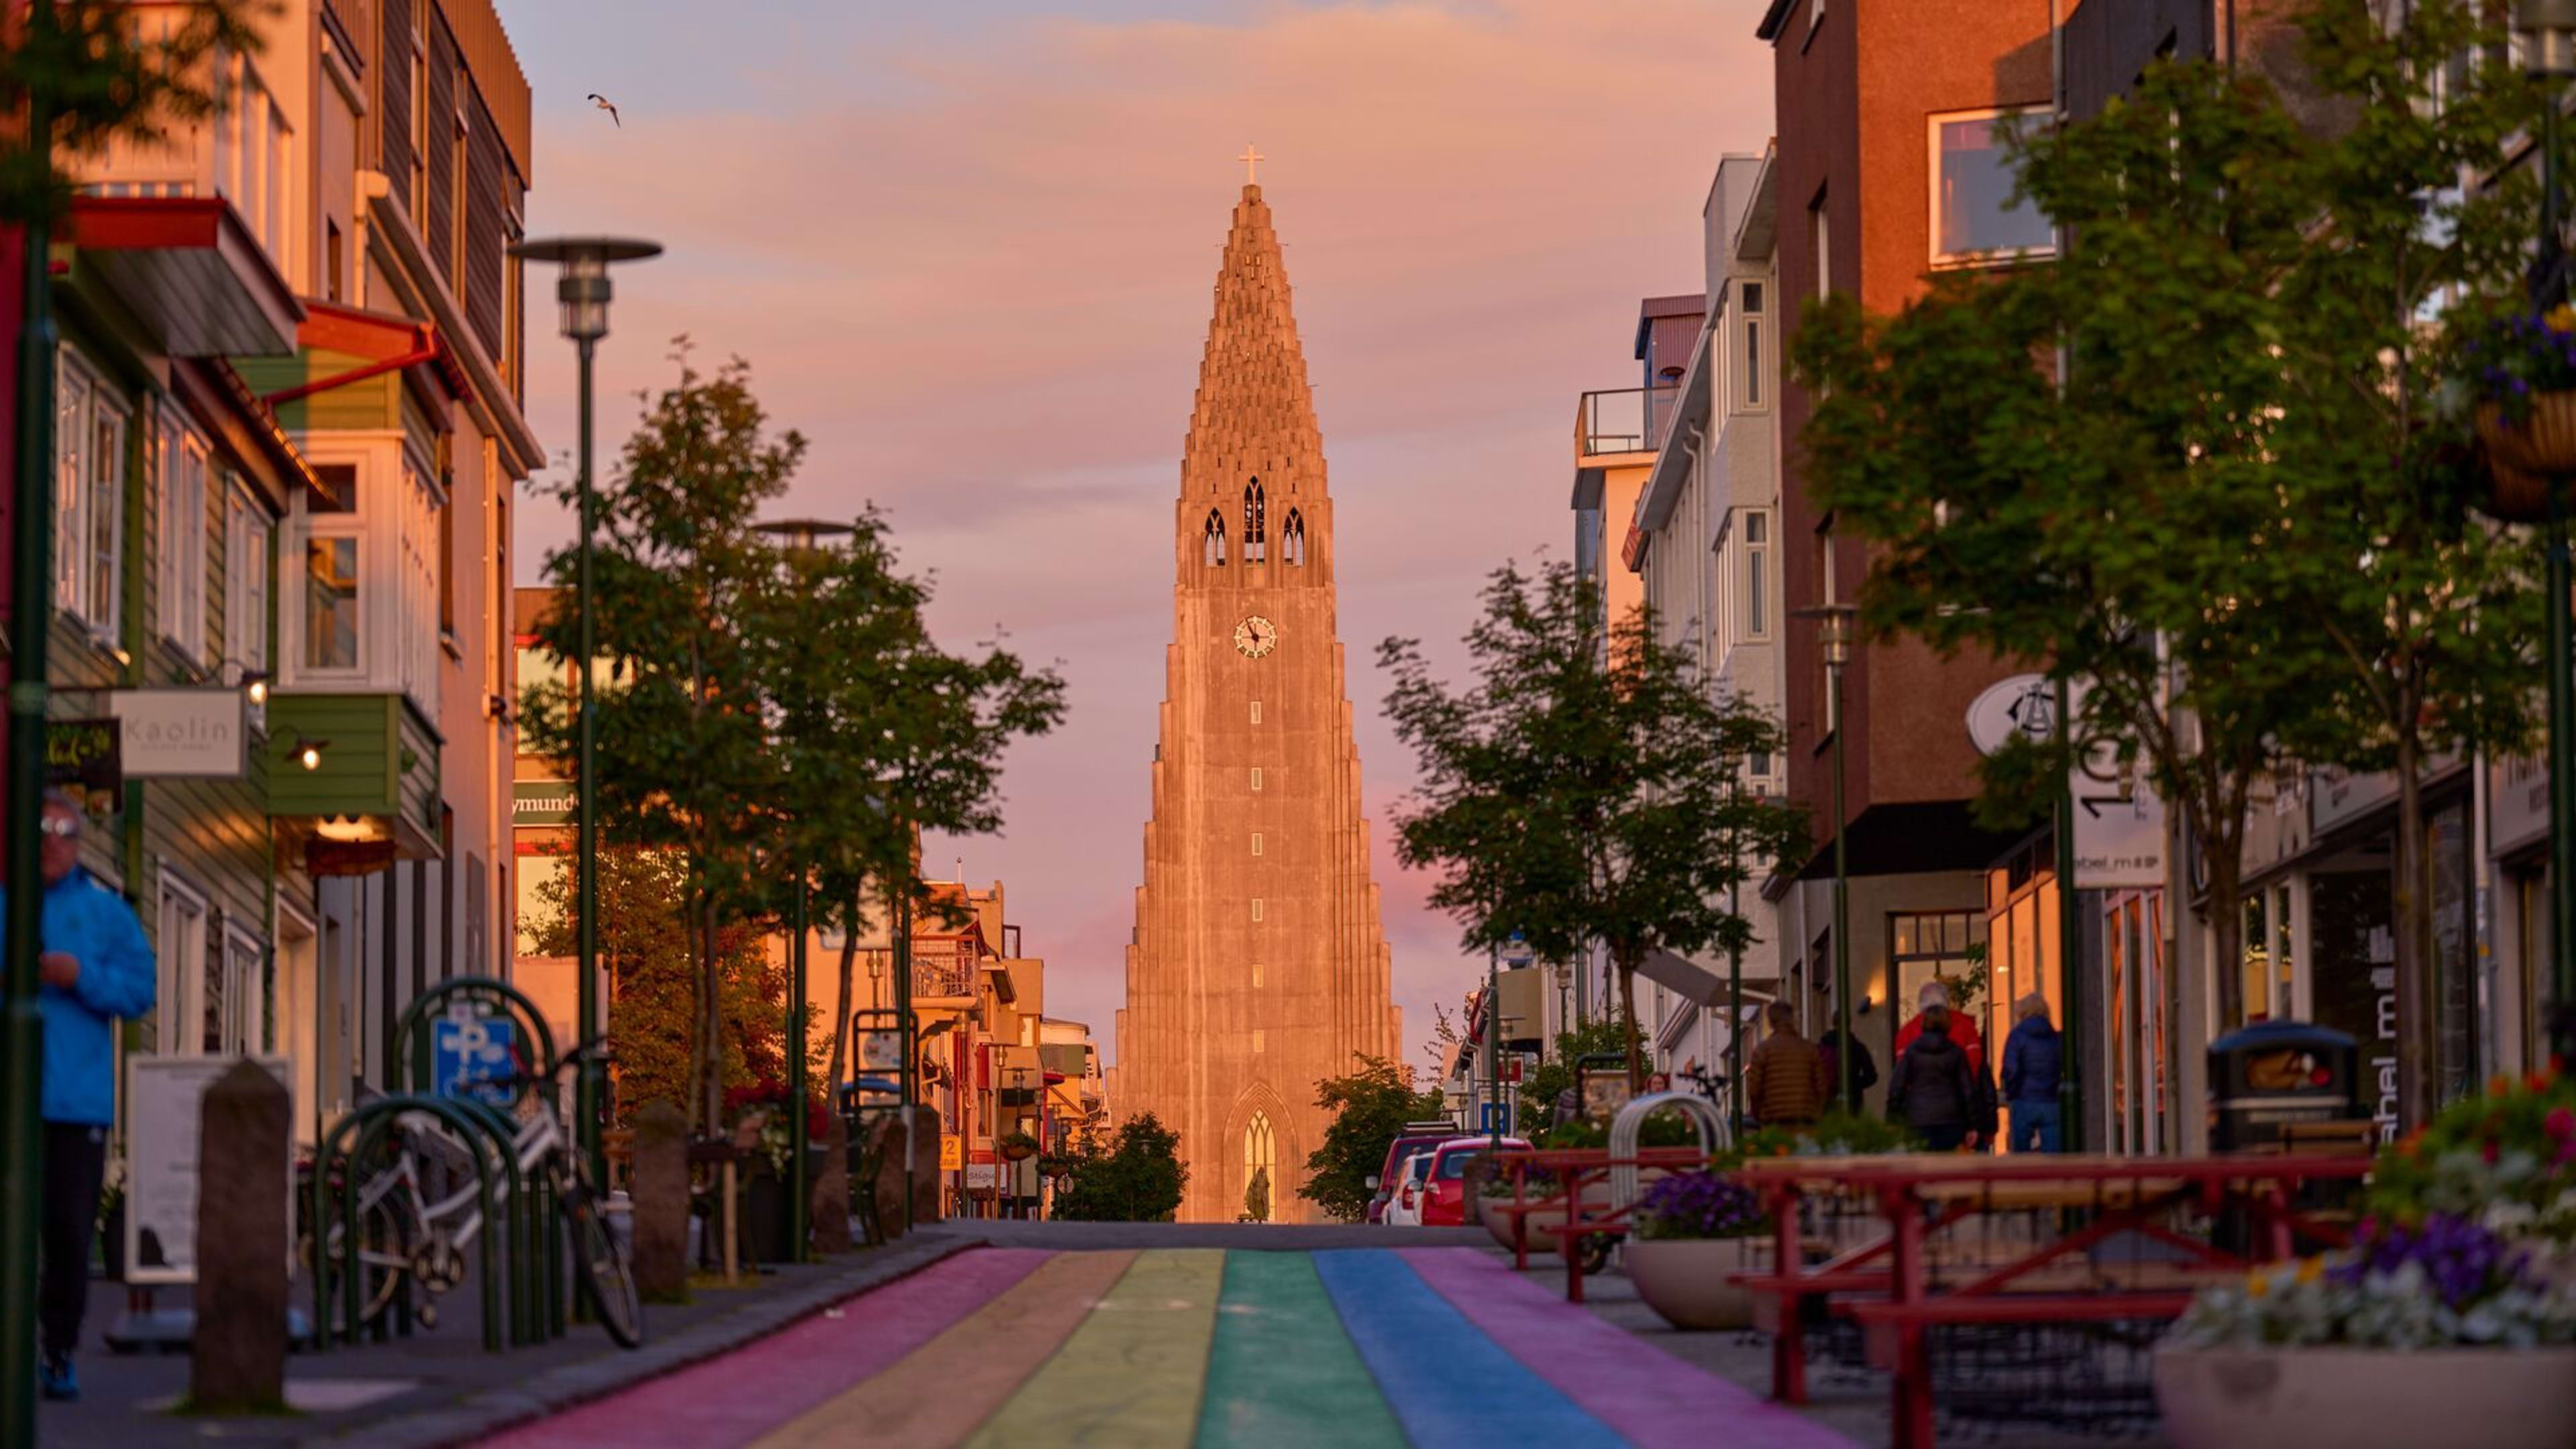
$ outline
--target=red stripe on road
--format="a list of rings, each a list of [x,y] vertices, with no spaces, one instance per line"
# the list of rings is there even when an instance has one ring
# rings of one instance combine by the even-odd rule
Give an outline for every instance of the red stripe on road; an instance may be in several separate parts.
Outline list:
[[[983,1248],[956,1255],[920,1272],[847,1300],[841,1319],[816,1315],[772,1336],[613,1396],[484,1441],[488,1449],[589,1449],[605,1443],[624,1449],[701,1449],[746,1445],[898,1362],[1021,1281],[1054,1254],[1040,1250]]]
[[[1626,1439],[1638,1445],[1725,1443],[1732,1449],[1853,1449],[1853,1441],[1753,1392],[1647,1345],[1645,1341],[1515,1273],[1504,1261],[1476,1248],[1410,1248],[1397,1250],[1416,1273],[1498,1346]]]

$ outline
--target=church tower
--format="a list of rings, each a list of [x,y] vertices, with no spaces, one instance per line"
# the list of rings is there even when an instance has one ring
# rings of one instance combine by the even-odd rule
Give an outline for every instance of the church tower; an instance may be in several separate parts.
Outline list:
[[[1174,509],[1175,623],[1152,776],[1152,807],[1118,1029],[1118,1114],[1153,1113],[1178,1134],[1190,1175],[1182,1221],[1234,1221],[1257,1177],[1267,1181],[1271,1221],[1295,1222],[1320,1216],[1296,1191],[1329,1119],[1313,1105],[1318,1081],[1354,1070],[1359,1054],[1396,1058],[1399,1029],[1369,847],[1336,612],[1333,517],[1324,458],[1272,215],[1257,185],[1244,186],[1225,248]]]

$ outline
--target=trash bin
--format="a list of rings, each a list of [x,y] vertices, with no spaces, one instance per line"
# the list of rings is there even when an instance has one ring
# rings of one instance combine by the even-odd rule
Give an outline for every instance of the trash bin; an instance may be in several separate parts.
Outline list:
[[[2278,1021],[2253,1024],[2215,1040],[2207,1050],[2213,1151],[2280,1150],[2290,1124],[2357,1120],[2362,1116],[2356,1094],[2358,1053],[2352,1036],[2305,1022]]]

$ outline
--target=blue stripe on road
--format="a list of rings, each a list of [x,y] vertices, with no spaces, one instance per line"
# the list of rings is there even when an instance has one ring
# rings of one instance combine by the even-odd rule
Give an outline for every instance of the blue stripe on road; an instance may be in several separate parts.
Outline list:
[[[1554,1449],[1624,1446],[1624,1440],[1493,1342],[1391,1250],[1349,1249],[1314,1253],[1315,1266],[1349,1335],[1416,1449],[1489,1449],[1499,1433],[1513,1441],[1545,1444]]]

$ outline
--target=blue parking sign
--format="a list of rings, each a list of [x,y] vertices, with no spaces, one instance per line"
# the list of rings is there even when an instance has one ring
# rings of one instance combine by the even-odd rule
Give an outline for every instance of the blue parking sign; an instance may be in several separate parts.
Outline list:
[[[1510,1104],[1487,1101],[1480,1104],[1479,1135],[1489,1135],[1499,1132],[1508,1132],[1512,1129],[1509,1117]]]
[[[496,1106],[509,1106],[516,1092],[515,1023],[506,1017],[466,1016],[440,1019],[434,1023],[432,1093],[443,1098],[476,1100]]]

